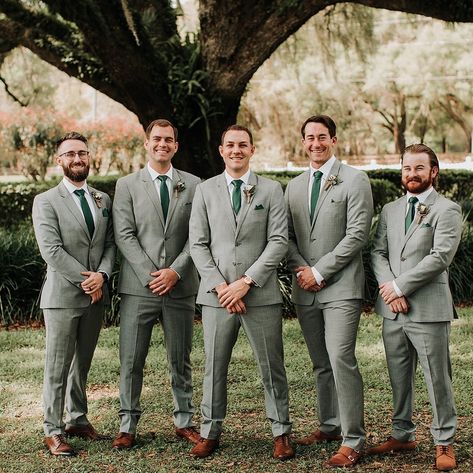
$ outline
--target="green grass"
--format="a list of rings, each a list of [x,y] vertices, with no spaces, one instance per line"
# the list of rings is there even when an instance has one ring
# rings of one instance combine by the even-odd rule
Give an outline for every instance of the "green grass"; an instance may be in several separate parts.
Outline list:
[[[272,444],[269,424],[264,415],[263,393],[248,343],[242,332],[235,348],[229,375],[229,409],[220,449],[210,459],[196,460],[189,457],[189,444],[174,437],[172,419],[172,404],[161,329],[157,327],[154,332],[146,369],[142,405],[144,412],[139,425],[138,447],[128,452],[112,452],[108,441],[94,443],[76,439],[70,441],[80,454],[71,460],[51,457],[42,445],[41,387],[44,352],[44,330],[0,331],[0,473],[137,473],[158,472],[223,471],[279,472],[334,471],[324,467],[324,463],[337,448],[336,443],[298,449],[296,459],[283,463],[271,459]],[[390,434],[391,394],[381,338],[381,321],[376,315],[363,315],[359,334],[358,357],[365,384],[366,427],[370,444],[384,439]],[[452,327],[451,346],[459,427],[455,445],[459,467],[456,472],[473,472],[473,427],[471,423],[473,412],[473,351],[470,346],[473,335],[473,309],[461,309],[459,319]],[[101,431],[114,436],[118,428],[118,328],[109,328],[102,331],[89,379],[89,420]],[[308,354],[296,320],[284,320],[285,355],[290,388],[291,412],[295,435],[303,435],[317,428],[314,383]],[[427,395],[419,369],[415,417],[418,427],[418,451],[402,456],[393,454],[377,458],[364,458],[355,471],[384,472],[433,472],[433,448],[429,430],[431,418]],[[192,358],[194,367],[195,405],[199,407],[203,369],[202,326],[196,323]]]

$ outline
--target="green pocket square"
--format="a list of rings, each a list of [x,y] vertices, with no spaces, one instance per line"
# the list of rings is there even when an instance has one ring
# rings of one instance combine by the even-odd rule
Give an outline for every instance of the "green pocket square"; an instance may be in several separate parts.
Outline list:
[[[102,211],[103,218],[104,217],[109,217],[110,213],[108,209],[107,208],[103,208]]]
[[[264,206],[261,204],[259,204],[255,206],[254,210],[260,210],[264,209]]]
[[[421,228],[431,228],[431,225],[429,223],[425,223],[421,225]]]

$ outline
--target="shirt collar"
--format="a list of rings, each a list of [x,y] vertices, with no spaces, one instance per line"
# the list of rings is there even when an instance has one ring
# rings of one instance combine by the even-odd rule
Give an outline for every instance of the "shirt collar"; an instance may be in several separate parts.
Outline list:
[[[149,161],[147,164],[147,168],[153,181],[154,181],[161,175],[166,175],[172,182],[173,176],[173,169],[172,164],[167,172],[163,174],[161,174],[157,172],[150,166]]]
[[[250,175],[251,171],[249,169],[244,175],[239,178],[242,181],[244,185],[248,185]],[[227,184],[227,186],[230,186],[232,182],[232,181],[236,180],[236,179],[229,175],[225,169],[224,173]]]
[[[86,181],[84,183],[81,187],[78,187],[73,184],[65,177],[64,176],[62,181],[68,192],[71,194],[75,191],[79,189],[83,189],[84,190],[86,194],[90,194]]]
[[[434,189],[433,186],[432,186],[423,192],[419,194],[413,194],[409,192],[406,193],[406,200],[408,201],[410,197],[417,197],[417,198],[420,203],[424,203],[433,190]]]
[[[314,169],[310,163],[310,175],[313,176],[314,172],[319,171],[323,172],[323,178],[326,179],[326,176],[329,175],[330,171],[332,167],[335,162],[336,158],[333,154],[332,157],[326,162],[318,169]]]

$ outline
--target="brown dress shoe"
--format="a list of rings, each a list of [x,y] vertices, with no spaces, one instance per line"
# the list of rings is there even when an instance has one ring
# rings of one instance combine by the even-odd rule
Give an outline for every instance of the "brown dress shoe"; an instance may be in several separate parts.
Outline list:
[[[200,435],[195,428],[196,427],[187,427],[185,428],[177,428],[176,427],[175,432],[178,437],[183,438],[194,444],[198,444],[200,437]]]
[[[114,440],[112,444],[112,449],[118,449],[116,450],[124,449],[128,449],[132,448],[135,444],[135,435],[130,433],[120,432]]]
[[[369,455],[383,454],[391,452],[402,451],[407,451],[414,450],[417,445],[417,441],[402,441],[398,440],[391,436],[383,443],[377,446],[369,448],[365,453]]]
[[[91,424],[86,425],[71,425],[65,429],[65,433],[67,437],[78,437],[94,441],[103,440],[110,440],[111,437],[104,435],[98,433]]]
[[[58,434],[43,438],[44,442],[49,451],[52,455],[59,456],[73,456],[76,454],[72,447],[66,442],[63,435]]]
[[[296,444],[307,446],[315,443],[337,441],[343,440],[341,435],[328,434],[319,430],[317,430],[306,436],[295,440]]]
[[[440,471],[449,471],[457,467],[452,445],[436,445],[436,469]]]
[[[341,446],[337,452],[337,453],[333,455],[327,463],[328,466],[336,468],[345,467],[352,467],[356,465],[361,457],[361,453],[349,447],[345,446]]]
[[[219,439],[211,439],[199,438],[198,442],[192,449],[190,454],[197,458],[204,458],[209,456],[218,448],[219,444]]]
[[[283,461],[293,458],[295,454],[294,450],[290,442],[289,437],[286,433],[281,435],[274,438],[274,447],[273,458]]]

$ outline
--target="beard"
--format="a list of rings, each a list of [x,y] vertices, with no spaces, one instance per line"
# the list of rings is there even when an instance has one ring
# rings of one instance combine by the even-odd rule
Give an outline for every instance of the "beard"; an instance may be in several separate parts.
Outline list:
[[[62,165],[64,175],[69,179],[74,182],[81,182],[85,180],[88,176],[90,167],[88,164],[75,164],[75,165],[71,163],[69,166]]]
[[[408,180],[406,179],[402,179],[402,184],[404,188],[408,191],[413,194],[420,194],[428,189],[433,183],[433,179],[431,178],[424,180],[417,178]]]

